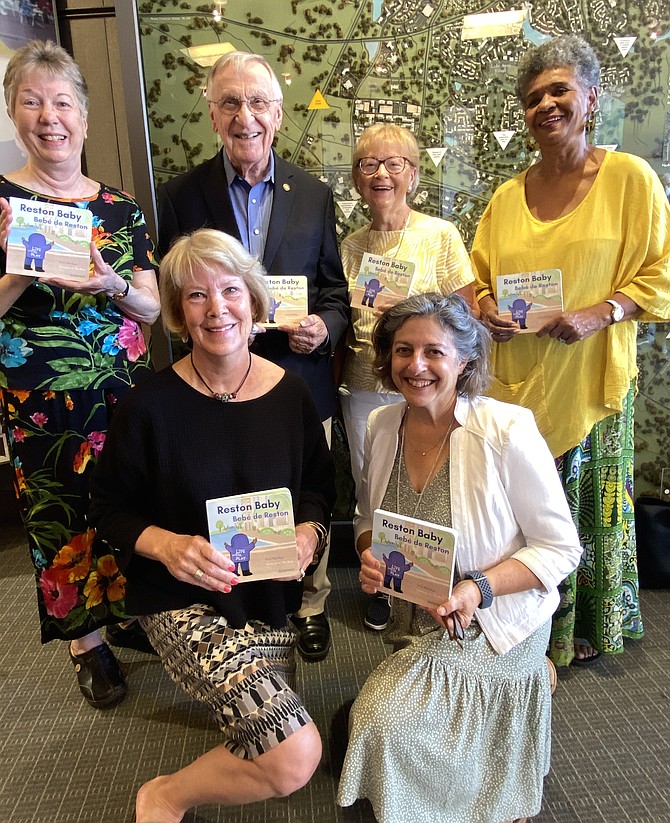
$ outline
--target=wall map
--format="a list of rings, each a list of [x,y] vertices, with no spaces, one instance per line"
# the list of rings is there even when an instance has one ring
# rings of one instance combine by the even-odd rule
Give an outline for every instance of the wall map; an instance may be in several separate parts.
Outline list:
[[[407,126],[415,133],[422,149],[420,183],[412,203],[416,209],[454,221],[469,248],[480,215],[496,187],[532,162],[532,153],[526,146],[522,111],[514,92],[517,59],[530,46],[562,33],[578,32],[591,42],[602,64],[602,88],[594,141],[613,150],[628,151],[648,159],[670,189],[670,12],[664,0],[543,0],[536,2],[481,2],[466,0],[260,0],[252,5],[242,0],[138,0],[138,4],[155,180],[160,182],[213,156],[218,147],[210,123],[203,90],[208,58],[222,42],[266,56],[284,86],[284,120],[275,145],[281,156],[308,169],[332,187],[338,208],[338,233],[343,237],[369,220],[350,178],[351,149],[360,131],[371,122],[388,121]],[[670,465],[670,364],[668,328],[646,324],[640,330],[640,395],[637,401],[637,457],[638,491],[658,492],[661,467]]]

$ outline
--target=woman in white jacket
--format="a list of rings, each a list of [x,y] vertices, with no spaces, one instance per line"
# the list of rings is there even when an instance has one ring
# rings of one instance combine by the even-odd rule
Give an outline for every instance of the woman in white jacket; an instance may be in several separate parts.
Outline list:
[[[370,550],[373,513],[376,507],[452,527],[458,532],[456,581],[450,599],[430,613],[396,599],[388,637],[398,650],[371,674],[352,709],[350,738],[337,800],[344,806],[368,797],[379,823],[499,823],[533,816],[540,811],[543,779],[550,765],[550,686],[545,657],[551,618],[558,602],[557,585],[578,565],[581,548],[550,453],[529,411],[480,396],[488,382],[489,335],[460,297],[426,294],[409,297],[382,315],[374,330],[375,370],[386,386],[401,391],[406,403],[376,409],[370,416],[366,433],[363,484],[355,519],[357,548],[361,556],[361,582],[364,592],[373,593],[382,586],[383,575]]]

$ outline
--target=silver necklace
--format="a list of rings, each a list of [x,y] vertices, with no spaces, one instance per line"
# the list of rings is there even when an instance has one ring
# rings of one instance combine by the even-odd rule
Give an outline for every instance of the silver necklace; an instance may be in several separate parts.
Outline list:
[[[225,403],[235,399],[245,383],[249,375],[252,364],[252,356],[250,351],[249,353],[249,363],[247,369],[243,378],[236,390],[231,393],[225,392],[218,393],[213,390],[205,380],[196,367],[193,360],[193,355],[191,351],[190,356],[191,365],[196,375],[211,394],[213,398],[223,403]]]
[[[411,517],[415,517],[419,509],[425,491],[428,486],[443,450],[456,424],[456,419],[455,417],[441,441],[440,447],[436,454],[435,458],[427,475],[426,480],[420,492]],[[405,433],[406,421],[404,415],[401,426],[400,461],[397,475],[396,494],[396,512],[399,513],[400,509],[400,477],[402,469],[404,465],[404,453]],[[405,472],[407,476],[407,483],[411,482],[405,466]]]

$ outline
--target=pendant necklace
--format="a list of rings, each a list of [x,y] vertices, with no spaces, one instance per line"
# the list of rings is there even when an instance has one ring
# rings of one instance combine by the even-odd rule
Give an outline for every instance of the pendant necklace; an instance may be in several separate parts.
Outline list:
[[[423,450],[415,448],[408,437],[406,439],[409,446],[413,452],[418,453],[425,457],[428,453],[438,446],[443,440],[442,435],[434,444],[427,449]]]
[[[407,218],[402,229],[398,245],[394,254],[391,259],[395,260],[396,259],[403,242],[405,233],[409,223],[412,214],[411,209],[408,213]],[[369,245],[370,237],[372,229],[372,221],[368,228],[366,240],[366,247],[365,252],[368,253],[369,251]]]
[[[198,370],[194,363],[192,352],[190,354],[190,361],[194,372],[199,379],[211,394],[213,398],[223,403],[225,403],[235,399],[245,383],[249,375],[252,364],[252,356],[250,351],[249,353],[249,363],[243,379],[235,391],[231,393],[225,392],[219,393],[214,391],[205,380]]]
[[[416,517],[418,511],[424,494],[444,448],[457,422],[455,416],[452,422],[443,438],[441,440],[440,445],[430,469],[426,477],[426,481],[419,494],[411,517]],[[396,490],[396,512],[400,514],[400,479],[401,471],[404,465],[404,449],[406,420],[404,416],[401,426],[400,463],[398,468]],[[405,471],[408,483],[410,482],[408,473],[405,466]],[[423,456],[427,453],[422,452]],[[433,446],[428,451],[432,450]]]

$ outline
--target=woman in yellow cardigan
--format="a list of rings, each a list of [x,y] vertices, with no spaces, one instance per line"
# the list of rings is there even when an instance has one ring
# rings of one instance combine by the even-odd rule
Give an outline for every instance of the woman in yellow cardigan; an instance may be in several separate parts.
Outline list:
[[[592,662],[602,653],[623,652],[623,637],[642,637],[643,629],[639,608],[632,491],[633,445],[633,396],[636,373],[636,321],[670,319],[670,209],[659,178],[645,161],[628,154],[607,152],[588,143],[598,97],[599,63],[591,47],[578,36],[562,36],[526,52],[518,68],[517,93],[525,111],[525,123],[541,154],[539,162],[498,188],[483,216],[471,251],[482,318],[494,337],[492,396],[530,408],[555,458],[584,548],[580,568],[563,583],[562,599],[554,619],[549,655],[557,665]],[[499,314],[496,296],[496,276],[559,268],[562,273],[563,311],[533,333],[521,333],[520,324]]]

